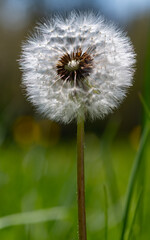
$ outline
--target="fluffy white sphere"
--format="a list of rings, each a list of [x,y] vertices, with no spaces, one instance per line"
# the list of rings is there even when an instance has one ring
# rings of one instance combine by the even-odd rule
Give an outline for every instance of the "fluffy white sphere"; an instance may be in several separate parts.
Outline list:
[[[92,13],[80,13],[72,12],[66,19],[56,15],[54,18],[39,26],[35,35],[29,39],[23,46],[22,56],[20,62],[23,73],[23,83],[26,88],[29,100],[39,109],[39,111],[50,119],[67,123],[79,117],[84,117],[88,116],[92,119],[97,118],[102,118],[116,108],[125,96],[127,90],[132,84],[133,73],[134,71],[133,66],[135,62],[135,54],[131,43],[129,39],[123,32],[119,30],[112,24],[105,22],[103,18]]]

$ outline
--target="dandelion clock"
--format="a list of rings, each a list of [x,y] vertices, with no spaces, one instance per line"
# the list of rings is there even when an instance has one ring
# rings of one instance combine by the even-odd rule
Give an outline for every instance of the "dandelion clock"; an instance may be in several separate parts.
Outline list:
[[[23,71],[23,77],[22,82],[26,89],[28,98],[36,107],[40,113],[50,119],[58,122],[69,123],[75,119],[77,122],[77,178],[78,200],[78,212],[79,234],[79,240],[86,240],[85,196],[84,191],[84,123],[86,118],[92,119],[103,118],[117,108],[124,98],[128,89],[132,84],[132,80],[134,71],[133,66],[135,62],[135,54],[131,43],[129,39],[123,32],[119,30],[112,24],[106,23],[102,17],[91,13],[81,13],[71,12],[69,16],[65,18],[57,15],[52,19],[38,26],[35,34],[31,37],[23,44],[20,64]]]

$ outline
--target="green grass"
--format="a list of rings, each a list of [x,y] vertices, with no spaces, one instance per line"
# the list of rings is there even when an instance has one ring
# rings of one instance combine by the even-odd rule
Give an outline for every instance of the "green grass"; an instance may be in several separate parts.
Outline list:
[[[16,239],[29,240],[78,239],[77,213],[76,176],[76,142],[73,140],[68,142],[60,142],[56,145],[52,147],[45,147],[38,145],[33,145],[27,148],[23,148],[15,144],[10,144],[0,148],[0,239],[7,240],[12,240]],[[86,198],[87,226],[88,240],[95,240],[106,239],[106,235],[108,240],[120,240],[120,235],[122,227],[123,214],[125,205],[126,193],[133,162],[136,155],[136,151],[131,143],[128,136],[124,138],[117,137],[115,140],[106,134],[100,139],[94,134],[86,133],[85,156]],[[130,240],[134,239],[138,240],[143,239],[149,239],[150,231],[149,227],[150,209],[149,203],[150,197],[150,189],[149,184],[150,178],[148,172],[150,171],[148,160],[146,170],[147,172],[146,177],[144,197],[144,217],[142,226],[144,226],[138,238],[141,221],[137,220],[138,216],[137,203],[139,208],[143,207],[136,201],[141,190],[136,183],[130,210],[128,213],[128,219],[126,231],[126,238],[131,230],[129,226],[132,226],[132,232]],[[150,157],[150,150],[145,146],[146,158]],[[106,232],[106,217],[108,211],[108,231]],[[106,191],[104,192],[104,186]]]

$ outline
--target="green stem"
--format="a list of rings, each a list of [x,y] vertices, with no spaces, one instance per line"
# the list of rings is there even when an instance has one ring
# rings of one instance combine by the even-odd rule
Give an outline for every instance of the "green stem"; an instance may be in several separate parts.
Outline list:
[[[124,240],[125,236],[125,232],[127,224],[129,211],[132,197],[133,192],[135,184],[138,171],[139,171],[142,159],[144,148],[147,141],[148,136],[149,132],[149,126],[145,126],[145,128],[142,135],[140,143],[139,150],[136,156],[134,164],[131,172],[131,176],[129,182],[127,196],[126,200],[125,209],[123,217],[123,225],[122,229],[121,236],[120,240]]]
[[[104,186],[104,190],[105,204],[105,235],[104,239],[107,240],[108,238],[108,202],[107,189],[105,184]]]
[[[78,216],[79,234],[79,240],[85,240],[87,239],[86,234],[86,222],[85,203],[85,193],[84,174],[84,120],[82,119],[78,119],[77,126],[77,184],[78,202]]]

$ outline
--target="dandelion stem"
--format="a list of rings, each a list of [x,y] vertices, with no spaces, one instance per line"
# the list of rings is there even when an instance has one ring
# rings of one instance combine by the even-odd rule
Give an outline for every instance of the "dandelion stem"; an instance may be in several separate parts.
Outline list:
[[[80,118],[77,123],[77,185],[78,203],[78,216],[79,234],[79,240],[85,240],[87,239],[86,234],[86,222],[85,203],[85,193],[84,174],[84,120]]]

